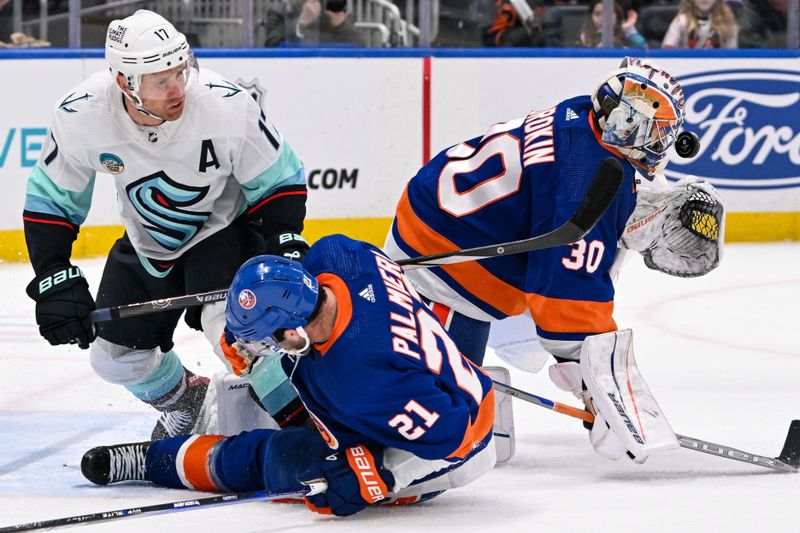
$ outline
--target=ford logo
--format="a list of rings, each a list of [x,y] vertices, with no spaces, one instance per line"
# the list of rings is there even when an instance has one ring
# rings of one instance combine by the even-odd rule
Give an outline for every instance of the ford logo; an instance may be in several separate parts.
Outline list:
[[[686,95],[684,128],[698,133],[701,143],[700,152],[692,159],[682,159],[670,152],[670,163],[664,174],[674,181],[688,175],[702,177],[718,187],[733,189],[767,189],[800,187],[800,72],[781,70],[742,69],[710,72],[685,76],[680,79]]]

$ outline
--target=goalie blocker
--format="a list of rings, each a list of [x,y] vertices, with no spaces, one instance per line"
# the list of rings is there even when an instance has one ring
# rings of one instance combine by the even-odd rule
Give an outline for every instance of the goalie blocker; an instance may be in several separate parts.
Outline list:
[[[680,445],[667,419],[640,373],[634,357],[632,330],[628,329],[587,337],[583,343],[579,363],[571,362],[559,363],[550,367],[550,377],[559,388],[571,392],[584,401],[587,408],[596,418],[590,430],[590,440],[597,453],[614,461],[626,455],[638,463],[643,463],[650,454],[664,450],[677,449]]]

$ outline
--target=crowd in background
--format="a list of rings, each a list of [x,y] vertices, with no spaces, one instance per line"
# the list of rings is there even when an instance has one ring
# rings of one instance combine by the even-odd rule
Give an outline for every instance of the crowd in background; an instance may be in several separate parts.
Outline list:
[[[613,22],[613,47],[626,48],[717,49],[752,48],[786,48],[787,13],[790,0],[617,0],[614,5]],[[598,47],[603,45],[603,0],[438,0],[439,17],[432,45],[440,47]],[[364,27],[358,29],[352,9],[355,0],[253,0],[267,5],[266,14],[255,22],[267,36],[255,46],[373,46]],[[11,0],[0,0],[0,47],[11,35]],[[29,19],[37,17],[39,0],[23,0],[23,16]],[[36,39],[15,33],[9,44],[36,46]],[[65,12],[67,0],[49,0],[49,13]],[[391,0],[403,14],[408,7],[408,0]],[[82,6],[103,4],[101,0],[82,0]],[[100,16],[83,22],[108,24]],[[220,46],[195,40],[194,46]],[[83,42],[82,46],[102,46],[102,42]],[[195,35],[190,28],[181,28],[191,38]],[[156,1],[146,7],[157,10],[160,2]]]
[[[786,36],[788,0],[678,0],[674,1],[618,0],[614,5],[613,43],[615,47],[626,48],[709,49],[761,48],[782,48],[786,46]],[[495,17],[492,23],[482,28],[483,46],[530,47],[599,47],[602,42],[602,0],[583,2],[569,2],[562,0],[495,0]],[[565,29],[565,17],[576,17],[584,5],[585,7],[575,39]],[[533,18],[521,16],[526,6],[533,12]]]

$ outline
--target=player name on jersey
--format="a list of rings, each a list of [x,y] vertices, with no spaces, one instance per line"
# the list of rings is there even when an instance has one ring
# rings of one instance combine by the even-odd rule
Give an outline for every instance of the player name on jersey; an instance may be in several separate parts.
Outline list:
[[[417,332],[417,326],[412,299],[416,297],[400,266],[385,257],[375,253],[375,260],[388,294],[389,301],[403,309],[405,313],[390,311],[390,315],[393,351],[421,360],[419,353],[410,347],[409,341],[418,347],[419,343]]]
[[[555,159],[555,152],[553,138],[553,124],[554,120],[553,116],[556,111],[556,106],[546,110],[534,110],[526,116],[524,123],[524,134],[523,167],[527,168],[532,165],[548,162],[553,162]]]

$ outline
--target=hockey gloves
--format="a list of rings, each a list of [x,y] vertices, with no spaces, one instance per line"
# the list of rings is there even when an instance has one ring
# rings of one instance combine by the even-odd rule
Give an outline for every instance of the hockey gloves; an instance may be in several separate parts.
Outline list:
[[[82,272],[78,267],[70,265],[60,265],[51,268],[37,276],[26,288],[26,292],[36,303],[35,316],[41,335],[52,345],[77,343],[81,349],[87,349],[95,337],[93,325],[89,317],[90,312],[96,308],[95,303]]]
[[[302,262],[309,249],[307,241],[300,235],[290,232],[274,235],[267,240],[265,246],[267,254],[278,255],[295,261]]]
[[[256,354],[246,349],[226,327],[224,330],[220,339],[220,346],[224,355],[226,360],[226,364],[233,373],[238,376],[249,374],[254,364],[261,357]]]
[[[362,510],[369,505],[378,503],[387,498],[394,483],[394,478],[391,472],[382,468],[382,460],[380,456],[374,456],[363,444],[332,454],[299,476],[301,483],[310,486],[323,481],[327,483],[327,490],[317,494],[309,493],[305,499],[307,507],[313,511],[323,514],[333,514],[339,516],[349,516]]]

